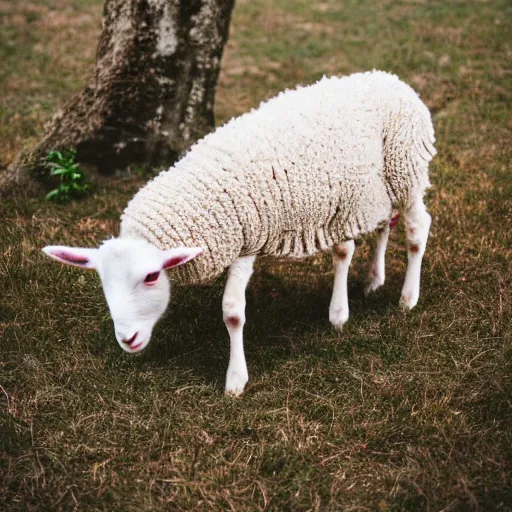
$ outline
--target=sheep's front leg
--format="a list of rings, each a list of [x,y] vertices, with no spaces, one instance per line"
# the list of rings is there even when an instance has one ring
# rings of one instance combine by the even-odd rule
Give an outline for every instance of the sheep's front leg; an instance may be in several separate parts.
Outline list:
[[[417,303],[419,298],[420,288],[421,263],[425,250],[431,223],[431,216],[427,213],[426,208],[421,198],[416,198],[405,212],[404,216],[407,242],[408,258],[408,262],[405,280],[402,290],[400,305],[405,309],[412,309]]]
[[[248,380],[248,374],[243,345],[243,329],[245,322],[245,290],[253,271],[253,265],[255,260],[255,256],[238,258],[230,267],[228,273],[228,277],[223,296],[222,306],[223,312],[223,318],[230,337],[230,358],[226,378],[225,393],[231,395],[237,396],[242,393]]]
[[[335,246],[333,251],[334,279],[333,291],[329,311],[329,320],[334,327],[341,330],[344,323],[348,320],[349,314],[347,285],[348,271],[355,248],[354,240],[350,240],[342,243]]]
[[[389,224],[387,226],[378,232],[377,244],[375,250],[369,272],[367,281],[367,285],[365,288],[365,294],[367,295],[377,289],[385,283],[385,256],[390,230]]]

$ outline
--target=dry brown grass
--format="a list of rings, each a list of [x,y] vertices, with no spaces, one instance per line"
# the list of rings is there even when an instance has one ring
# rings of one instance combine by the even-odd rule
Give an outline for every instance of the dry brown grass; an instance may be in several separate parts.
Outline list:
[[[239,1],[217,95],[219,121],[244,111],[285,87],[316,80],[323,73],[343,73],[375,67],[395,71],[419,91],[434,113],[439,153],[432,166],[433,189],[427,201],[434,221],[424,264],[421,303],[408,315],[396,307],[406,264],[401,231],[393,234],[388,254],[386,286],[367,299],[362,293],[371,239],[359,243],[349,278],[351,319],[341,335],[330,328],[327,315],[332,276],[328,255],[297,264],[287,261],[260,262],[248,292],[247,356],[252,381],[243,397],[235,401],[221,395],[229,346],[219,310],[223,279],[212,286],[176,289],[168,314],[158,327],[151,347],[140,357],[129,358],[118,349],[96,275],[59,267],[43,257],[38,249],[50,242],[91,245],[115,233],[119,212],[144,179],[137,177],[99,181],[91,198],[62,207],[18,196],[2,203],[0,233],[0,508],[7,510],[107,510],[440,511],[512,511],[512,329],[511,325],[512,161],[510,7],[506,1],[460,2],[257,1]],[[83,83],[93,60],[102,0],[0,2],[1,99],[0,158],[6,164],[22,143],[40,133],[43,118]]]
[[[0,68],[1,97],[0,102],[0,167],[9,163],[24,144],[30,141],[34,142],[41,131],[45,119],[74,92],[79,90],[92,69],[100,29],[101,1],[96,1],[62,0],[28,1],[15,0],[0,2],[0,46],[2,53],[2,64]]]

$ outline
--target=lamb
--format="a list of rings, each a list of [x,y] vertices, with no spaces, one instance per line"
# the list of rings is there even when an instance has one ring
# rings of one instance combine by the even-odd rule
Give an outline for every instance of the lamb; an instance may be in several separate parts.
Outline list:
[[[60,262],[98,271],[114,324],[116,338],[126,353],[138,353],[148,345],[154,326],[168,305],[171,288],[163,270],[174,268],[173,277],[182,284],[210,281],[229,268],[222,302],[223,318],[230,337],[230,355],[225,388],[227,394],[240,395],[249,379],[243,345],[243,329],[245,322],[245,292],[257,255],[300,258],[333,248],[334,284],[328,319],[338,329],[348,320],[347,275],[357,237],[376,231],[380,233],[365,292],[372,292],[384,283],[384,259],[391,218],[399,211],[405,220],[408,264],[400,301],[402,308],[413,309],[419,298],[421,264],[431,223],[422,198],[429,185],[428,164],[436,153],[434,132],[429,111],[415,92],[395,76],[377,71],[323,79],[310,86],[288,90],[221,127],[194,145],[188,153],[170,169],[162,172],[135,195],[121,216],[120,237],[107,240],[97,250],[52,245],[42,250]]]

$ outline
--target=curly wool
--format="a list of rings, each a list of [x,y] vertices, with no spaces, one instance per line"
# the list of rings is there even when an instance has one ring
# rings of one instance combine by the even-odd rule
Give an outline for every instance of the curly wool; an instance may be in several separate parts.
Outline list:
[[[238,257],[250,255],[305,257],[384,226],[391,218],[394,210],[407,206],[409,199],[423,193],[429,185],[428,164],[435,154],[434,133],[429,111],[413,90],[393,75],[374,71],[341,78],[324,78],[313,85],[283,92],[254,110],[230,121],[197,143],[174,167],[161,173],[138,192],[128,205],[122,217],[120,236],[142,238],[163,249],[180,246],[202,246],[205,250],[204,255],[177,269],[174,275],[183,283],[204,282],[216,277]]]

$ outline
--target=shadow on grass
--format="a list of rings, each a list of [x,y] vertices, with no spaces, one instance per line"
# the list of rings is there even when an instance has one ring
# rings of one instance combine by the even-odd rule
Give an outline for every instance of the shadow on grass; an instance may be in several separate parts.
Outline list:
[[[247,320],[244,333],[246,355],[252,381],[282,368],[287,362],[303,358],[325,359],[352,358],[354,351],[372,353],[385,360],[393,361],[401,357],[400,336],[388,324],[384,333],[379,329],[366,332],[363,324],[379,325],[400,310],[397,305],[402,276],[391,273],[388,284],[369,297],[363,296],[364,279],[358,275],[357,268],[349,286],[351,317],[342,332],[335,330],[328,321],[328,311],[332,288],[332,273],[313,270],[308,274],[308,263],[297,262],[297,271],[302,273],[299,278],[279,275],[272,271],[271,265],[258,268],[247,290]],[[221,304],[225,275],[210,286],[173,287],[172,299],[167,311],[155,328],[152,341],[147,350],[132,360],[134,365],[141,368],[175,366],[179,373],[190,373],[209,383],[214,382],[217,387],[222,386],[229,359],[229,337],[222,319]],[[118,364],[118,354],[112,354]]]

